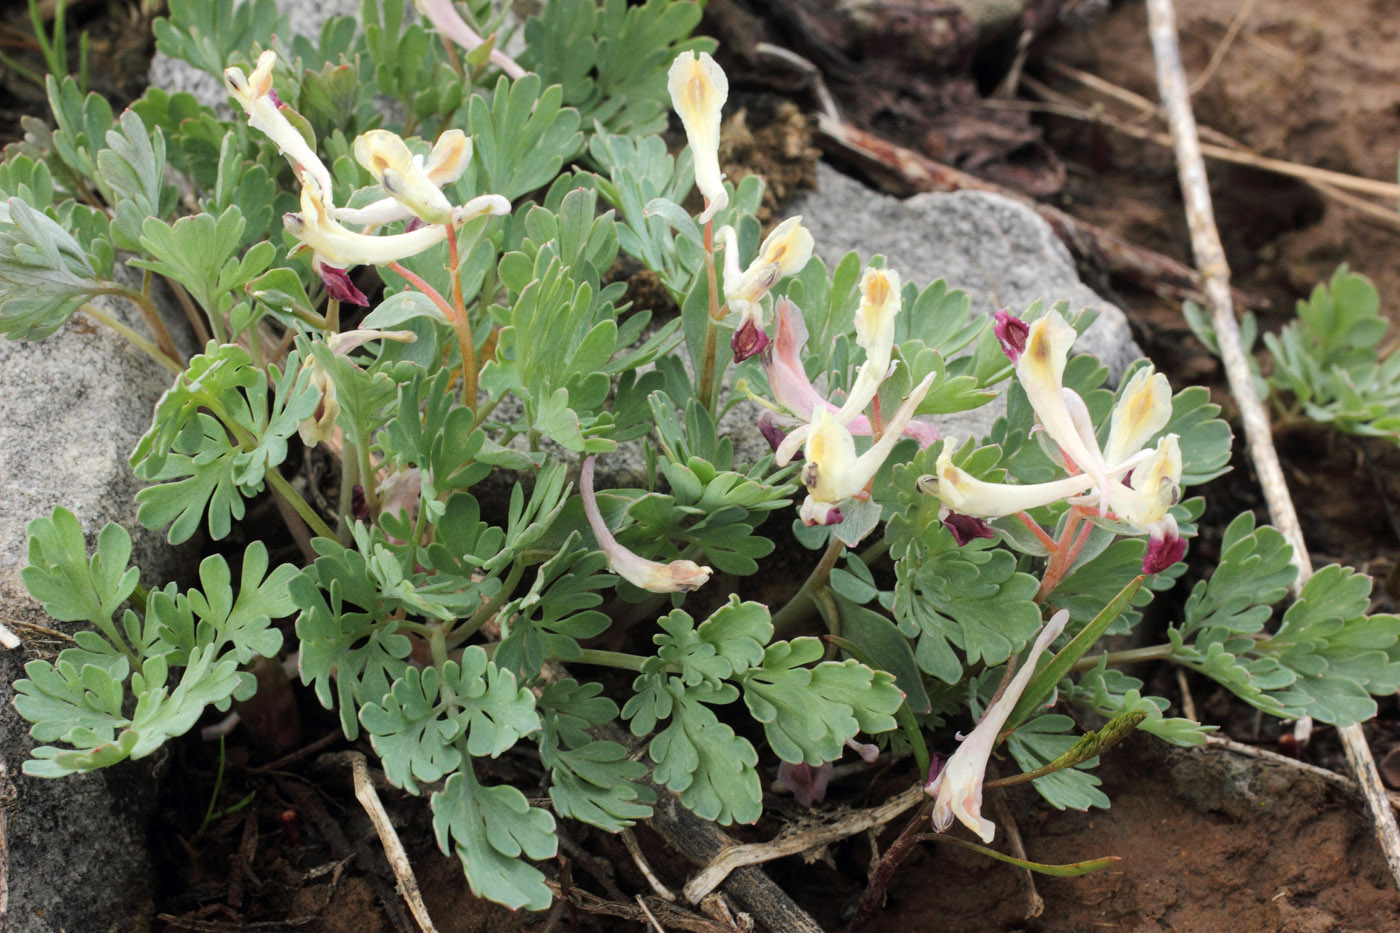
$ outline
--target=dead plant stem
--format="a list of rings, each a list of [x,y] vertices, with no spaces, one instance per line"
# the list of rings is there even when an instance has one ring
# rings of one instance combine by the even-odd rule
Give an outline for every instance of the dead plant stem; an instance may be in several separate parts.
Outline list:
[[[1228,267],[1214,217],[1202,153],[1181,60],[1172,0],[1147,0],[1148,28],[1156,63],[1159,92],[1168,116],[1196,263],[1201,272],[1230,389],[1240,409],[1250,454],[1274,523],[1293,548],[1293,558],[1299,572],[1294,588],[1297,593],[1312,574],[1311,560],[1273,443],[1267,413],[1253,386],[1252,375],[1240,339],[1231,296]],[[1400,832],[1360,724],[1339,728],[1347,759],[1371,811],[1375,832],[1395,882],[1400,886]]]

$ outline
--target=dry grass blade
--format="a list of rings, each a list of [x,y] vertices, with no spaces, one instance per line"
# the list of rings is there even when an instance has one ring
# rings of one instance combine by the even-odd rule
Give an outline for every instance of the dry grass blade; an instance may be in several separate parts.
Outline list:
[[[1272,439],[1268,417],[1253,387],[1252,375],[1242,347],[1229,284],[1229,270],[1214,218],[1202,153],[1181,60],[1172,0],[1147,0],[1149,33],[1156,63],[1159,91],[1169,119],[1195,258],[1202,275],[1231,392],[1239,406],[1251,456],[1275,526],[1292,545],[1299,572],[1295,591],[1312,575],[1311,562]],[[1400,886],[1400,831],[1360,725],[1339,729],[1349,764],[1368,803],[1379,843],[1396,883]]]

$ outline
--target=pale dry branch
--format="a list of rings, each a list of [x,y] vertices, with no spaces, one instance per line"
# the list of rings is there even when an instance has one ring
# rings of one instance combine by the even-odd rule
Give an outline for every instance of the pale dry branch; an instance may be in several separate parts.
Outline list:
[[[703,869],[687,883],[683,893],[691,903],[697,903],[719,885],[735,869],[759,864],[793,855],[855,835],[886,823],[918,804],[925,795],[922,785],[915,785],[880,806],[851,813],[828,825],[785,830],[770,842],[730,846],[723,850]]]
[[[381,801],[370,777],[365,756],[357,752],[351,752],[346,754],[351,764],[355,796],[373,823],[396,879],[396,886],[423,933],[436,933],[436,929],[427,910],[406,852]]]
[[[1202,153],[1181,60],[1172,0],[1148,0],[1148,27],[1156,65],[1159,92],[1168,115],[1195,258],[1202,275],[1228,383],[1241,412],[1247,443],[1274,525],[1292,546],[1294,561],[1299,570],[1295,593],[1312,574],[1312,565],[1274,445],[1267,413],[1254,389],[1252,375],[1241,341],[1229,284],[1229,270],[1214,217]],[[1339,728],[1348,762],[1370,809],[1377,838],[1396,883],[1400,886],[1400,831],[1360,724]]]
[[[676,898],[675,894],[661,881],[651,868],[640,847],[632,830],[628,828],[623,828],[620,834],[622,841],[639,869],[656,895],[669,902],[674,902]]]

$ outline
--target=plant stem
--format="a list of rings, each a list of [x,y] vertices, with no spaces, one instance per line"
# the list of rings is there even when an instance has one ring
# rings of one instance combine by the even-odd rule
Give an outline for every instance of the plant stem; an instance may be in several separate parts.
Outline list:
[[[459,341],[463,370],[463,403],[474,409],[476,400],[474,388],[476,383],[475,358],[475,349],[473,339],[464,317],[457,314],[456,310],[433,286],[395,260],[387,265],[404,278],[415,288],[428,297],[443,313],[454,329]],[[466,389],[469,384],[474,387],[469,400]],[[460,291],[460,282],[456,287]],[[451,242],[455,243],[455,237]]]
[[[524,572],[525,564],[518,559],[513,565],[495,596],[479,608],[460,626],[455,628],[452,633],[453,637],[450,647],[456,647],[476,632],[505,605]]]
[[[886,892],[896,870],[921,839],[933,805],[932,799],[926,799],[918,808],[875,867],[867,887],[860,900],[855,914],[848,928],[853,933],[857,933],[867,925],[884,905]]]
[[[184,368],[177,360],[164,352],[152,342],[139,334],[125,324],[97,309],[90,303],[82,305],[81,310],[98,322],[115,331],[173,375],[178,375],[184,372]]]
[[[1087,539],[1077,540],[1076,533],[1086,512],[1080,507],[1075,505],[1071,510],[1060,538],[1056,541],[1039,588],[1034,598],[1035,602],[1042,602],[1053,592],[1069,569]]]
[[[120,285],[105,293],[125,298],[137,307],[147,328],[155,338],[155,342],[164,353],[183,366],[184,358],[176,346],[158,311],[147,293]]]
[[[579,663],[628,670],[640,673],[644,668],[645,663],[648,659],[643,656],[621,652],[598,649],[581,649],[580,654],[576,657],[570,659],[570,663]]]
[[[818,597],[816,591],[825,586],[833,569],[845,546],[834,535],[821,559],[802,586],[772,618],[775,638],[783,637],[804,620],[811,611]]]
[[[722,316],[719,306],[718,288],[714,254],[713,231],[713,220],[706,222],[704,233],[705,262],[707,275],[709,310],[707,317],[706,338],[698,394],[703,405],[713,413],[715,405],[716,362],[718,339],[718,321]]]
[[[274,492],[283,496],[302,518],[316,535],[335,540],[335,533],[274,466],[267,469],[265,476]]]
[[[337,506],[337,533],[335,537],[344,545],[348,545],[351,540],[353,489],[359,479],[359,466],[358,457],[354,450],[354,444],[347,438],[343,443],[341,462],[341,478]]]
[[[446,225],[453,304],[455,314],[452,320],[462,347],[462,355],[464,371],[463,378],[462,401],[469,408],[476,410],[478,399],[478,367],[472,330],[469,323],[461,285],[459,251],[455,227],[450,223]]]
[[[1152,660],[1170,660],[1174,649],[1170,643],[1159,645],[1101,653],[1096,655],[1083,657],[1073,664],[1070,670],[1076,672],[1092,669],[1103,659],[1107,658],[1107,664],[1111,666],[1142,662]]]
[[[332,335],[340,332],[340,301],[331,297],[327,303],[327,309],[324,316],[325,330]]]
[[[360,485],[364,494],[367,508],[371,520],[377,516],[379,511],[379,502],[377,494],[376,471],[371,460],[367,437],[364,443],[356,444],[355,448],[358,458],[358,465]]]

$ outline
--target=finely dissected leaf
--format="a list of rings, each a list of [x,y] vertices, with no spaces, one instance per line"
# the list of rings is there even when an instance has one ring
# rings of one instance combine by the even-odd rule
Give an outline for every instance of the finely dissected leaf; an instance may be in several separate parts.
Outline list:
[[[254,42],[268,42],[273,35],[284,36],[288,34],[287,19],[279,13],[275,0],[254,0],[238,3],[233,0],[170,0],[169,17],[157,19],[152,26],[159,50],[172,57],[181,59],[221,80],[232,50],[249,55]]]
[[[551,858],[557,851],[554,819],[547,811],[530,807],[524,795],[514,787],[503,785],[487,787],[478,783],[469,766],[449,776],[442,790],[432,794],[433,825],[438,844],[445,854],[456,854],[462,863],[473,893],[513,908],[547,909],[553,898],[541,872],[520,859],[521,854],[533,859]]]
[[[588,728],[616,720],[618,708],[611,700],[601,696],[602,684],[580,684],[569,678],[547,684],[538,698],[544,726],[540,741],[541,762],[551,773],[550,797],[559,815],[586,822],[613,833],[651,815],[655,794],[639,781],[647,775],[646,765],[628,758],[626,749],[616,742],[594,739]]]
[[[1162,713],[1170,706],[1165,698],[1142,695],[1143,681],[1117,670],[1108,668],[1106,655],[1096,667],[1084,672],[1076,683],[1062,680],[1063,691],[1060,696],[1076,705],[1089,708],[1101,715],[1112,719],[1130,712],[1142,712],[1145,716],[1138,728],[1174,745],[1189,747],[1202,744],[1217,727],[1202,725],[1189,719],[1164,717]]]
[[[555,178],[564,162],[578,154],[583,144],[578,110],[562,106],[562,89],[557,85],[543,88],[539,75],[529,74],[513,82],[501,76],[492,92],[490,105],[484,95],[474,95],[469,105],[470,130],[475,144],[472,172],[479,169],[482,176],[481,190],[499,194],[511,200],[547,184]]]
[[[732,699],[732,691],[713,693],[704,688],[685,689],[676,678],[671,678],[667,688],[675,700],[673,718],[670,724],[653,738],[648,749],[654,762],[654,778],[677,794],[685,806],[703,818],[727,825],[733,822],[752,823],[761,815],[761,790],[756,770],[757,754],[751,744],[718,719],[706,703],[713,696],[723,703]]]
[[[82,528],[76,516],[59,506],[51,517],[35,519],[25,528],[28,539],[28,565],[20,575],[31,596],[43,603],[45,611],[60,621],[85,621],[104,629],[110,627],[112,616],[133,592],[139,581],[139,569],[128,566],[132,549],[130,535],[119,525],[109,522],[98,535],[96,552],[89,561]]]
[[[0,332],[14,339],[42,339],[57,331],[81,305],[101,292],[104,286],[87,252],[63,226],[16,196],[0,204]]]
[[[177,544],[192,536],[207,509],[210,535],[218,540],[230,532],[233,520],[244,515],[244,501],[262,491],[267,471],[275,468],[287,457],[287,442],[301,421],[313,413],[321,397],[294,353],[288,357],[285,372],[271,365],[265,375],[252,365],[247,353],[235,345],[211,345],[196,357],[157,404],[152,426],[138,443],[130,458],[138,477],[157,484],[138,492],[139,518],[146,527],[157,528],[169,524],[168,540]]]
[[[573,532],[556,554],[538,568],[534,582],[524,595],[506,604],[499,614],[504,621],[501,641],[493,658],[496,663],[523,679],[536,677],[547,658],[569,659],[579,656],[579,642],[602,633],[610,624],[609,616],[595,609],[604,599],[597,591],[607,585],[606,557],[578,545],[578,532]]]
[[[415,779],[431,783],[456,770],[462,763],[461,751],[453,745],[465,723],[447,715],[447,704],[441,695],[442,678],[437,669],[430,667],[420,673],[417,668],[408,667],[380,703],[367,703],[361,708],[359,716],[384,766],[386,776],[391,783],[417,795],[419,791]],[[456,662],[448,662],[455,670]]]
[[[72,620],[86,619],[102,630],[106,642],[87,630],[76,634],[77,647],[63,650],[54,663],[37,659],[26,666],[27,678],[16,681],[16,709],[34,724],[30,732],[41,741],[64,743],[72,748],[40,747],[25,766],[26,774],[53,777],[107,766],[123,759],[148,755],[168,739],[189,730],[208,705],[226,709],[230,700],[251,695],[254,680],[237,667],[258,653],[273,657],[283,640],[270,621],[293,610],[284,588],[295,568],[283,564],[264,579],[268,564],[266,549],[260,542],[249,546],[244,556],[240,591],[235,599],[227,563],[220,554],[207,558],[199,568],[203,589],[180,593],[172,586],[149,593],[144,623],[129,609],[123,621],[124,641],[110,621],[111,612],[135,587],[137,570],[124,568],[131,549],[128,535],[114,524],[99,534],[97,555],[85,563],[81,528],[71,514],[61,512],[31,524],[31,567],[26,569],[26,582],[43,594],[59,587],[62,597],[47,604]]]
[[[118,127],[105,134],[107,148],[96,152],[97,178],[115,209],[115,222],[112,228],[121,249],[139,250],[142,225],[147,217],[164,217],[174,205],[174,189],[165,183],[165,139],[160,130],[149,132],[136,112],[126,110],[120,117]]]
[[[140,245],[153,259],[132,259],[130,265],[154,271],[184,285],[209,316],[223,315],[233,306],[235,293],[270,266],[277,252],[271,242],[263,241],[252,244],[239,259],[238,254],[245,244],[245,223],[239,206],[230,204],[216,217],[208,212],[182,218],[170,225],[155,216],[146,218],[141,228]]]
[[[289,583],[288,591],[301,612],[295,626],[300,642],[300,673],[303,684],[313,684],[322,706],[338,709],[343,730],[352,739],[358,736],[359,726],[355,711],[363,703],[381,701],[393,682],[404,674],[412,644],[398,629],[397,622],[389,616],[394,607],[383,599],[368,573],[364,558],[358,553],[317,538],[323,556]]]
[[[764,654],[762,666],[745,671],[740,678],[746,703],[753,717],[764,724],[766,735],[775,754],[785,761],[817,765],[840,758],[845,742],[861,730],[875,734],[896,728],[894,714],[904,700],[891,674],[873,671],[855,660],[822,663],[810,668],[801,666],[820,659],[824,652],[821,642],[810,637],[770,645]]]

